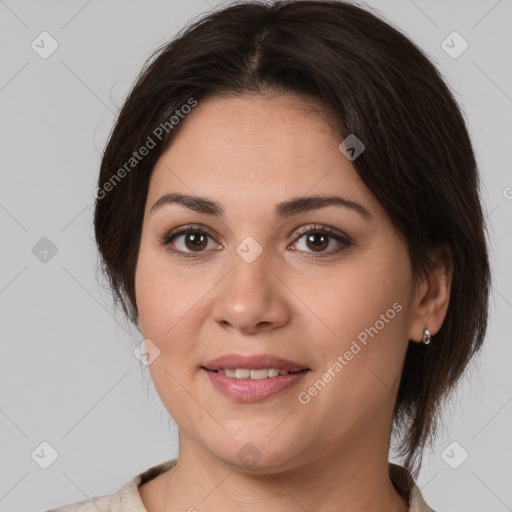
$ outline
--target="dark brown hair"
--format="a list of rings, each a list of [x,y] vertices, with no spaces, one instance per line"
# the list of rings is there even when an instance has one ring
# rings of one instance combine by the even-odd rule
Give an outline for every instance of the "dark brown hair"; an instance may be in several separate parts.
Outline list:
[[[424,276],[429,270],[428,251],[446,244],[451,250],[453,265],[451,298],[445,321],[431,344],[409,343],[395,407],[394,432],[400,434],[399,455],[405,457],[405,466],[416,476],[421,462],[422,449],[435,433],[441,405],[460,378],[467,364],[482,344],[486,329],[490,274],[483,217],[479,197],[479,180],[473,149],[460,109],[438,71],[421,50],[398,30],[365,9],[340,1],[278,1],[273,4],[254,2],[238,3],[200,18],[181,31],[175,39],[156,50],[142,70],[119,115],[103,155],[98,183],[94,225],[103,270],[116,299],[132,322],[137,320],[134,279],[145,205],[152,168],[181,125],[169,120],[184,111],[182,106],[208,97],[254,93],[295,92],[319,99],[335,121],[340,140],[354,133],[367,147],[352,164],[365,184],[376,196],[407,244],[414,276]],[[148,146],[151,138],[151,150],[136,162],[130,160],[141,147]]]

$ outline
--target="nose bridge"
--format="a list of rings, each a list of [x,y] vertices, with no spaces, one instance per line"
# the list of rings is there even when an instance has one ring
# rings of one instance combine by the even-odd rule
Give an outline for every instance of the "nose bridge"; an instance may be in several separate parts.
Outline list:
[[[238,282],[239,286],[244,286],[262,293],[268,293],[269,277],[267,274],[273,274],[270,270],[272,263],[272,258],[270,248],[264,248],[253,236],[248,236],[237,246],[232,258],[232,280]]]
[[[216,321],[225,326],[230,325],[242,331],[248,332],[274,327],[286,321],[288,310],[276,276],[277,272],[272,269],[272,256],[269,249],[265,249],[255,238],[248,236],[234,249],[230,263],[231,269],[217,293],[213,313]]]

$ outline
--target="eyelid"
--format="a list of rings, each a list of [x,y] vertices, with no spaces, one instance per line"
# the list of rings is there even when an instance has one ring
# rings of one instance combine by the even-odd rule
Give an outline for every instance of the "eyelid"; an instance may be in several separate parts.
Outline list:
[[[185,234],[189,232],[201,232],[208,235],[212,238],[214,238],[212,231],[208,228],[202,225],[198,224],[186,224],[188,225],[180,226],[169,231],[164,233],[159,239],[162,243],[168,242],[172,239],[178,235]]]
[[[323,232],[333,236],[337,236],[343,239],[348,243],[353,244],[354,242],[351,237],[342,231],[334,228],[330,226],[323,224],[312,224],[314,225],[304,226],[294,232],[294,236],[297,238],[301,237],[305,234],[312,232]]]

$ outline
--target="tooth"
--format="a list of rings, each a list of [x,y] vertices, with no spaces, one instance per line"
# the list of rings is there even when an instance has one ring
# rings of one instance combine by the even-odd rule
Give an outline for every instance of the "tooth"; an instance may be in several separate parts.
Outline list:
[[[263,379],[276,377],[280,375],[286,375],[290,373],[289,371],[285,370],[280,370],[275,368],[249,369],[242,369],[221,369],[217,370],[217,372],[231,378],[244,379],[262,380]]]
[[[266,379],[268,376],[268,370],[266,369],[259,369],[257,370],[251,370],[250,373],[250,378],[256,380]]]

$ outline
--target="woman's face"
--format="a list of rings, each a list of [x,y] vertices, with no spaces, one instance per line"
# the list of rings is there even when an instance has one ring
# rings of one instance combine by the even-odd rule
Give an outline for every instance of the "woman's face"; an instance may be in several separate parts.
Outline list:
[[[305,109],[305,99],[289,94],[277,97],[251,96],[200,101],[184,121],[170,147],[162,154],[153,171],[149,187],[136,273],[136,294],[140,328],[150,353],[157,356],[149,366],[157,392],[180,429],[180,442],[230,464],[255,468],[291,469],[330,456],[337,457],[382,449],[386,453],[394,402],[408,340],[417,337],[420,327],[414,319],[411,265],[405,245],[377,200],[362,182],[320,113],[320,106],[308,99],[318,112]],[[199,197],[216,204],[216,208],[188,198],[188,207],[179,202],[155,204],[166,193]],[[301,373],[275,376],[276,371],[258,373],[257,368],[283,369],[289,364]],[[231,377],[211,370],[224,368],[257,371],[236,373],[240,377],[251,375],[255,379]],[[239,361],[230,357],[217,364],[211,361],[225,355],[264,359]],[[327,205],[310,197],[344,199]],[[267,360],[267,355],[287,362]],[[172,239],[177,228],[183,230]]]

